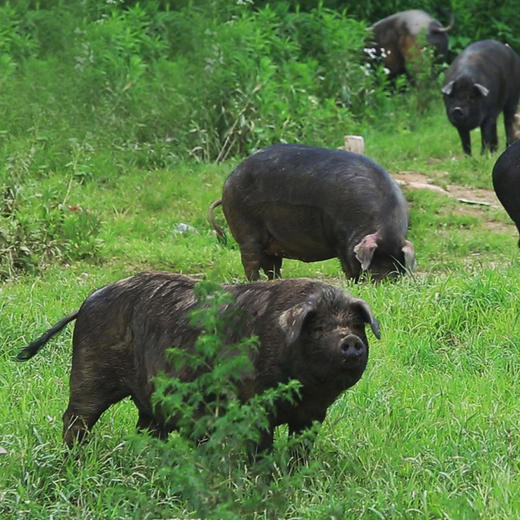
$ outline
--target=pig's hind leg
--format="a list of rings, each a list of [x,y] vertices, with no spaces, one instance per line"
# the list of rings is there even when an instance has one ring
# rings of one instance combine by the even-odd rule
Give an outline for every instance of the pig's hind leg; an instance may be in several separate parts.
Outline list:
[[[271,255],[264,254],[262,257],[261,266],[268,279],[271,280],[275,278],[281,278],[281,269],[283,257]]]
[[[518,95],[510,102],[505,106],[503,111],[505,132],[506,134],[506,146],[511,145],[514,140],[514,121],[517,107],[518,103]]]
[[[76,442],[80,442],[97,421],[102,413],[111,405],[118,402],[131,393],[124,387],[119,378],[107,367],[101,371],[99,366],[90,371],[83,366],[81,370],[75,368],[74,362],[73,364],[70,381],[70,393],[69,404],[63,416],[63,441],[70,447]]]
[[[151,415],[149,413],[139,409],[138,421],[136,427],[137,430],[141,432],[146,431],[152,436],[163,440],[167,439],[170,428],[166,428],[165,426],[161,424]]]
[[[490,152],[495,152],[498,147],[498,141],[496,120],[496,116],[494,117],[489,117],[482,123],[481,127],[481,140],[482,144],[481,153],[483,154],[488,148]]]

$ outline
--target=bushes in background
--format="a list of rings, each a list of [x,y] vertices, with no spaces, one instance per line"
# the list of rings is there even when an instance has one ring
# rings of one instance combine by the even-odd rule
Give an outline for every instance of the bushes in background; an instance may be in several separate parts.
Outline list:
[[[361,51],[365,34],[364,23],[337,12],[320,7],[304,13],[291,11],[287,2],[279,2],[257,9],[249,2],[216,1],[194,2],[176,10],[166,6],[161,9],[153,2],[129,3],[98,1],[85,3],[78,0],[31,8],[31,3],[0,8],[9,15],[11,31],[0,44],[11,61],[3,76],[4,108],[8,113],[7,122],[20,117],[28,127],[41,112],[49,125],[58,118],[61,132],[81,141],[88,130],[104,145],[111,143],[124,148],[131,143],[149,143],[168,153],[155,154],[164,157],[193,157],[203,160],[219,160],[249,153],[260,146],[280,141],[304,141],[322,144],[341,139],[343,129],[379,112],[387,97],[382,87],[384,75],[367,74]],[[27,99],[15,106],[7,99],[20,95]],[[43,83],[36,70],[45,67]]]
[[[9,251],[10,259],[3,271],[40,264],[46,258],[98,255],[95,226],[78,222],[83,233],[67,232],[62,220],[71,215],[59,208],[69,183],[114,182],[130,168],[146,169],[169,168],[179,160],[218,161],[246,156],[258,148],[277,142],[296,142],[333,147],[341,146],[343,134],[358,133],[370,126],[394,128],[409,126],[439,98],[438,85],[427,70],[418,77],[413,88],[390,89],[382,67],[368,67],[363,50],[367,26],[378,15],[396,10],[395,2],[336,3],[328,0],[318,4],[285,0],[261,3],[248,0],[185,0],[180,2],[113,0],[21,0],[0,5],[0,187],[7,191],[30,185],[29,198],[36,196],[38,179],[52,176],[65,179],[43,218],[31,208],[0,215],[0,251]],[[505,3],[492,11],[480,1],[453,0],[451,8],[457,21],[453,42],[460,47],[471,36],[482,38],[495,34],[515,40],[517,17]],[[416,6],[434,11],[432,3],[425,1]],[[471,25],[476,29],[471,33],[463,31]]]

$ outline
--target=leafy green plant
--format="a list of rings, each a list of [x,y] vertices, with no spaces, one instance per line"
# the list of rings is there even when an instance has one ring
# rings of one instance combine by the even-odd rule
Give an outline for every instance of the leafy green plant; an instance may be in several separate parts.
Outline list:
[[[65,206],[57,200],[55,192],[47,191],[33,196],[33,205],[22,202],[23,190],[17,185],[0,186],[2,197],[0,201],[0,278],[8,278],[20,271],[30,271],[43,268],[50,261],[62,261],[83,258],[95,258],[100,252],[102,242],[98,237],[100,222],[96,215],[78,205]]]
[[[411,85],[407,92],[409,103],[409,108],[411,112],[421,115],[427,112],[431,106],[440,96],[439,92],[441,87],[439,79],[439,75],[446,65],[442,63],[436,58],[433,46],[427,43],[425,30],[417,37],[417,51],[407,66],[410,74]]]
[[[195,286],[200,308],[191,313],[190,319],[192,326],[203,329],[191,353],[184,348],[173,348],[168,351],[169,360],[177,373],[189,373],[196,376],[191,381],[160,375],[155,378],[156,390],[152,398],[156,409],[176,423],[177,430],[166,442],[149,440],[143,442],[153,442],[154,455],[160,454],[161,470],[187,507],[203,518],[243,518],[254,511],[275,483],[270,476],[275,469],[275,460],[270,453],[255,454],[254,447],[269,426],[269,414],[277,401],[296,399],[300,383],[293,380],[242,402],[239,395],[241,382],[253,370],[251,351],[257,349],[257,338],[251,337],[230,345],[226,340],[231,329],[236,332],[241,329],[244,317],[233,305],[233,295],[211,282],[202,282]],[[286,445],[281,453],[288,453]],[[279,452],[277,460],[284,460]]]
[[[28,33],[24,31],[23,25],[24,17],[22,13],[17,12],[17,10],[8,2],[0,7],[0,56],[7,55],[18,61],[30,55],[36,50],[38,43]]]

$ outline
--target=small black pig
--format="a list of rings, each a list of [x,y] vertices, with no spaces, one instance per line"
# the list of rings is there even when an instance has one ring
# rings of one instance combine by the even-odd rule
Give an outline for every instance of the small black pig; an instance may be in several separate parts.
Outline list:
[[[493,167],[492,177],[494,189],[497,196],[504,208],[515,224],[520,234],[520,140],[510,145],[500,156]],[[520,240],[518,244],[520,248]]]
[[[221,204],[227,223],[240,248],[242,262],[246,277],[251,281],[259,279],[259,268],[263,269],[268,278],[280,277],[283,257],[309,262],[338,257],[346,276],[357,280],[364,271],[369,271],[375,280],[403,273],[414,268],[415,256],[413,245],[406,238],[408,223],[408,211],[407,204],[399,187],[386,170],[365,156],[345,151],[293,144],[271,146],[254,153],[238,165],[225,181],[221,200],[215,201],[209,208],[209,220],[219,237],[225,237],[224,231],[214,222],[213,209]]]
[[[197,280],[183,275],[160,273],[142,273],[104,287],[91,294],[77,311],[63,319],[17,355],[20,360],[28,360],[53,336],[75,319],[69,405],[63,416],[63,440],[69,446],[82,438],[109,406],[128,396],[132,398],[139,411],[138,428],[146,428],[162,438],[177,426],[171,420],[167,421],[151,403],[155,375],[162,371],[184,380],[193,380],[194,375],[185,371],[177,373],[165,358],[165,350],[174,346],[191,350],[200,331],[190,326],[188,314],[198,304],[193,290]],[[367,364],[368,352],[365,324],[369,323],[376,337],[380,337],[378,324],[366,302],[351,296],[339,288],[317,281],[306,279],[289,280],[222,286],[235,297],[235,306],[246,314],[243,333],[258,336],[260,345],[251,355],[254,371],[246,376],[238,389],[242,401],[282,382],[297,379],[302,383],[300,399],[295,403],[280,402],[270,418],[270,428],[257,447],[259,451],[272,448],[274,426],[287,423],[292,434],[311,426],[313,421],[323,422],[328,407],[344,390],[352,386],[360,379]],[[230,342],[239,341],[230,331]]]
[[[484,40],[471,44],[457,56],[447,71],[442,89],[448,119],[458,130],[464,152],[471,156],[471,145],[470,130],[480,126],[481,131],[482,153],[488,148],[492,152],[497,150],[498,144],[496,123],[498,115],[503,111],[507,145],[511,144],[514,139],[513,122],[520,95],[520,57],[508,46],[493,40]]]

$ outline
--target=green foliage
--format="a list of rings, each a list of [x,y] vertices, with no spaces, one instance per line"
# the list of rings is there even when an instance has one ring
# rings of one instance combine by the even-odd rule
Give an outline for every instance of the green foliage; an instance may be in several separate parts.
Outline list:
[[[291,12],[287,3],[277,2],[256,10],[251,4],[220,1],[162,10],[149,1],[126,7],[118,3],[92,3],[91,8],[78,1],[34,9],[26,5],[10,11],[13,22],[27,41],[34,42],[34,51],[23,60],[12,36],[6,37],[2,78],[12,78],[6,88],[20,97],[21,78],[33,78],[38,72],[31,60],[43,60],[59,68],[60,82],[52,89],[64,92],[54,101],[58,107],[64,98],[75,104],[75,116],[66,115],[62,123],[68,126],[72,138],[82,142],[87,122],[93,119],[105,125],[105,140],[117,138],[119,146],[161,147],[163,158],[167,149],[179,156],[221,160],[248,153],[264,145],[281,141],[310,141],[324,143],[335,137],[340,141],[345,123],[352,127],[380,112],[387,100],[381,76],[366,73],[362,51],[366,25],[341,13],[318,6],[309,12]],[[33,81],[26,98],[37,99],[49,91],[41,92],[42,81]],[[22,110],[30,120],[38,115],[39,104],[29,103]],[[74,8],[84,17],[74,16]],[[17,66],[20,75],[12,77]],[[51,62],[58,55],[60,64]]]
[[[21,270],[39,270],[51,261],[62,261],[86,258],[96,258],[103,242],[98,238],[100,222],[98,217],[92,212],[73,205],[67,206],[58,198],[58,194],[51,189],[29,194],[20,184],[0,185],[0,192],[3,196],[0,200],[0,280],[14,275]]]
[[[8,115],[0,127],[8,143],[17,138],[7,126],[15,117],[35,130],[34,154],[36,159],[45,152],[44,168],[59,169],[66,165],[67,147],[55,137],[61,133],[46,124],[51,118],[68,131],[70,139],[82,144],[86,139],[93,150],[105,149],[110,142],[112,155],[124,155],[128,149],[140,149],[139,164],[143,167],[167,166],[180,158],[221,161],[236,156],[243,156],[263,146],[277,142],[340,143],[344,133],[358,133],[369,124],[391,119],[396,111],[412,120],[439,96],[427,55],[419,64],[413,87],[401,89],[398,95],[392,94],[382,68],[369,69],[363,51],[367,25],[379,12],[397,10],[395,3],[347,5],[344,12],[327,2],[303,9],[290,2],[257,3],[225,1],[187,2],[173,6],[147,2],[76,2],[50,2],[33,7],[30,2],[4,5],[4,31],[0,30],[0,82],[3,92],[0,108]],[[515,38],[515,26],[505,4],[491,16],[482,3],[453,7],[457,23],[452,34],[452,48],[457,50],[476,38],[462,28],[480,18],[492,22],[479,25],[490,32],[477,37]],[[101,129],[92,141],[87,135],[92,122]],[[432,12],[433,6],[425,2],[418,6]],[[63,102],[74,108],[64,113],[61,109]]]
[[[16,62],[31,55],[37,49],[37,42],[31,38],[31,35],[26,33],[23,26],[23,18],[9,2],[0,7],[0,56],[8,56]]]
[[[230,331],[239,336],[245,318],[233,305],[233,296],[212,282],[200,282],[195,288],[200,308],[191,312],[190,325],[202,330],[191,353],[184,348],[173,348],[168,351],[168,357],[175,373],[195,375],[191,381],[162,374],[155,378],[156,390],[152,398],[156,411],[176,424],[178,433],[170,436],[167,441],[138,440],[138,445],[152,443],[154,463],[162,459],[161,470],[163,477],[168,479],[179,498],[183,502],[201,518],[236,519],[247,517],[267,495],[269,489],[270,473],[274,470],[272,454],[263,453],[261,459],[250,468],[255,446],[269,428],[269,414],[277,403],[283,400],[293,401],[297,398],[299,383],[294,381],[269,389],[242,402],[243,384],[254,383],[249,378],[253,369],[251,357],[257,346],[256,337],[245,338],[234,344],[229,344]]]

